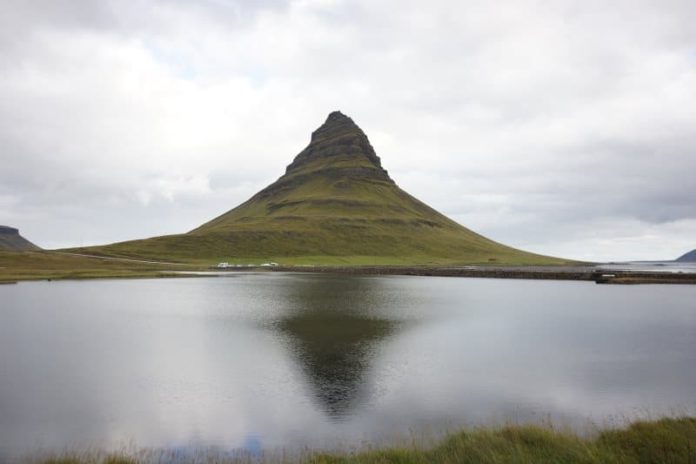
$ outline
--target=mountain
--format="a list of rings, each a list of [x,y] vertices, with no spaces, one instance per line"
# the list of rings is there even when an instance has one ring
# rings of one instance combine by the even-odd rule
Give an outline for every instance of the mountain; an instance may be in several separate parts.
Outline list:
[[[556,259],[528,253],[502,245],[475,233],[438,212],[401,189],[387,173],[364,132],[347,116],[337,111],[331,113],[324,124],[312,133],[309,145],[297,155],[280,178],[237,207],[185,234],[166,236],[84,249],[85,252],[123,256],[202,261],[212,260],[245,262],[270,259],[284,263],[416,264],[439,263],[561,263]]]
[[[696,249],[687,253],[676,259],[677,262],[696,262]]]
[[[24,238],[19,234],[19,230],[15,228],[7,226],[0,226],[0,250],[13,251],[26,251],[39,250],[40,248]]]

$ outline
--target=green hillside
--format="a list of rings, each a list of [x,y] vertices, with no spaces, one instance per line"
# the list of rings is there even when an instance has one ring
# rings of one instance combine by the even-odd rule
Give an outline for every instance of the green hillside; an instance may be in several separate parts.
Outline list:
[[[40,248],[20,235],[18,229],[12,227],[0,225],[0,250],[7,251],[33,251],[40,250]]]
[[[83,256],[54,251],[8,251],[0,250],[0,283],[28,280],[51,279],[115,278],[173,276],[172,271],[199,270],[189,265],[175,265],[140,262],[136,262],[129,260]]]
[[[207,261],[252,262],[271,260],[286,264],[443,264],[450,263],[561,264],[561,260],[520,251],[492,241],[456,223],[400,189],[381,166],[381,162],[363,131],[348,117],[339,112],[333,112],[321,127],[313,133],[310,144],[296,157],[283,176],[242,204],[188,233],[80,249],[85,253],[202,263]]]

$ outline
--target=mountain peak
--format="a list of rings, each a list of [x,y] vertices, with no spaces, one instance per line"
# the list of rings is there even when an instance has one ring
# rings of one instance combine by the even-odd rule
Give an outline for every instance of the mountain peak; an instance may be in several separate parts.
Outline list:
[[[352,122],[351,118],[342,113],[340,110],[337,110],[330,112],[327,118],[327,122],[329,121],[342,120],[346,119],[351,121]]]
[[[339,111],[333,111],[328,116],[325,122],[312,133],[310,143],[303,151],[299,153],[287,168],[286,175],[306,169],[313,164],[321,165],[323,169],[329,165],[340,164],[344,167],[359,167],[371,169],[378,171],[381,177],[390,180],[386,171],[382,168],[380,159],[376,154],[366,135],[358,125],[349,117]]]
[[[352,133],[359,135],[366,136],[360,128],[351,118],[339,111],[333,111],[328,116],[325,122],[317,129],[312,134],[311,140],[313,141],[324,138],[344,134]]]

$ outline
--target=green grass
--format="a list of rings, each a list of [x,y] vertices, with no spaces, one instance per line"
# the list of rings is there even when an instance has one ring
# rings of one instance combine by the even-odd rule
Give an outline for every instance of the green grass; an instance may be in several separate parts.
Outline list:
[[[571,432],[555,430],[549,426],[508,426],[500,428],[479,428],[461,431],[451,435],[429,449],[415,444],[378,450],[352,453],[319,453],[308,450],[302,455],[292,455],[276,458],[269,456],[261,459],[262,462],[302,462],[316,464],[351,464],[355,463],[376,464],[421,464],[432,463],[455,464],[614,464],[696,464],[696,418],[686,417],[637,422],[623,429],[598,431],[590,437],[582,437]],[[98,454],[71,454],[35,461],[43,464],[136,464],[140,462],[137,457],[110,455],[102,457]],[[213,456],[195,462],[216,463],[220,464],[255,461],[248,458],[233,459]],[[140,456],[156,457],[156,453],[140,452]]]
[[[461,432],[450,437],[431,450],[408,449],[393,449],[346,456],[320,455],[309,461],[316,463],[432,463],[484,463],[488,464],[519,463],[598,463],[685,463],[696,462],[696,418],[666,419],[654,422],[638,422],[623,430],[601,432],[597,437],[589,439],[567,432],[557,431],[547,427],[533,426],[506,427],[498,430],[482,429]]]
[[[0,250],[9,250],[18,251],[29,250],[33,251],[40,250],[40,248],[34,244],[28,241],[20,235],[14,235],[4,234],[0,233]]]
[[[46,251],[0,251],[0,282],[27,280],[50,279],[116,278],[158,277],[163,275],[162,271],[174,270],[197,269],[193,266],[177,266],[132,262],[67,255],[62,253]]]
[[[68,456],[51,458],[41,461],[44,464],[76,464],[89,463],[112,464],[136,464],[139,462],[133,458],[122,456],[113,455],[111,456],[102,457],[94,456]]]
[[[201,264],[225,261],[237,263],[257,263],[271,260],[284,264],[399,265],[504,264],[564,264],[568,261],[521,251],[492,241],[465,228],[412,197],[389,181],[348,178],[328,178],[319,173],[285,187],[263,191],[238,207],[188,233],[72,250],[84,253]]]

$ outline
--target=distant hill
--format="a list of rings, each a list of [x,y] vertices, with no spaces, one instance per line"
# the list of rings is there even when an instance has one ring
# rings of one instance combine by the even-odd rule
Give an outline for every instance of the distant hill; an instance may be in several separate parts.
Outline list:
[[[526,252],[497,243],[470,230],[443,215],[399,188],[386,171],[364,132],[347,115],[333,111],[322,126],[312,133],[310,144],[295,157],[283,176],[235,208],[187,233],[81,249],[82,252],[144,258],[189,261],[193,260],[248,261],[266,259],[287,263],[416,264],[439,263],[488,263],[551,264],[563,261]]]
[[[7,226],[0,226],[0,250],[13,251],[24,251],[39,250],[40,248],[24,238],[19,234],[19,230],[15,228]]]
[[[683,255],[677,259],[675,260],[678,262],[696,262],[696,249],[695,249]]]

